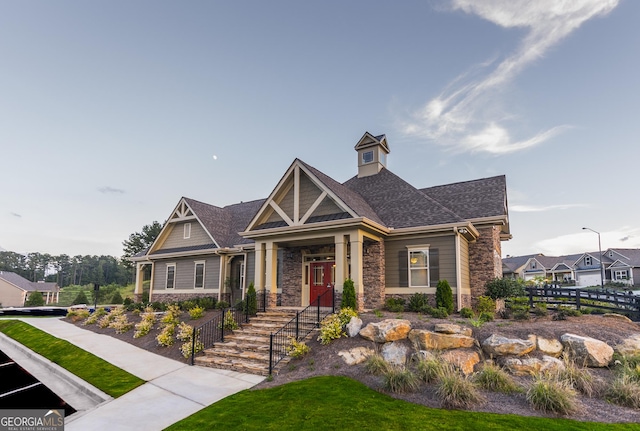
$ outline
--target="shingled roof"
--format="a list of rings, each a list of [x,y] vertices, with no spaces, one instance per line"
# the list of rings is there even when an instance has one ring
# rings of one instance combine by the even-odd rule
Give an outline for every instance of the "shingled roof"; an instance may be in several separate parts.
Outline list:
[[[0,271],[0,279],[5,281],[16,286],[21,289],[26,291],[33,292],[37,291],[40,292],[54,292],[59,290],[57,283],[51,282],[32,282],[17,274],[13,272],[4,271]]]
[[[401,228],[465,222],[463,218],[437,201],[400,178],[384,167],[378,174],[359,178],[354,176],[343,184],[362,197],[375,212],[387,227]]]

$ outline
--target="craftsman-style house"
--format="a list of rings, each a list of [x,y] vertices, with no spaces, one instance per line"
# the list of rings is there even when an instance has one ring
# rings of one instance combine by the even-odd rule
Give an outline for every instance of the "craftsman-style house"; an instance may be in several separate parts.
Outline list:
[[[385,135],[374,136],[366,132],[354,148],[357,154],[357,175],[342,184],[299,159],[295,159],[267,199],[219,207],[182,197],[170,215],[158,238],[149,249],[132,258],[137,265],[136,295],[142,295],[143,266],[151,265],[150,295],[153,301],[169,301],[207,295],[233,303],[243,298],[249,283],[253,282],[257,291],[266,290],[269,306],[305,306],[329,289],[335,288],[339,305],[344,279],[354,280],[359,308],[380,308],[388,296],[407,297],[415,293],[434,295],[438,280],[446,279],[452,287],[458,308],[470,305],[473,298],[483,294],[485,281],[502,276],[501,241],[510,239],[505,176],[500,176],[426,188],[416,188],[385,168],[390,149]]]

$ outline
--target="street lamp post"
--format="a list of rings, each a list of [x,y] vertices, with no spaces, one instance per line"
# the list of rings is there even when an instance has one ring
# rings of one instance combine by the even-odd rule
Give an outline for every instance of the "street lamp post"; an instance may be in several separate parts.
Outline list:
[[[591,231],[597,234],[598,235],[599,253],[599,257],[601,276],[601,288],[604,289],[604,266],[602,253],[601,248],[601,237],[599,232],[587,227],[583,227],[582,229]]]

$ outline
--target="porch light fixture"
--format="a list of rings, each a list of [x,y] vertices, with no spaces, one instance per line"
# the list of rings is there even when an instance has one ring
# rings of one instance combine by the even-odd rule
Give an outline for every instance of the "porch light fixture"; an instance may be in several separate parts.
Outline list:
[[[599,232],[587,227],[582,227],[583,230],[588,230],[593,232],[597,234],[598,236],[599,253],[600,257],[599,256],[601,275],[601,288],[604,289],[604,266],[602,254],[601,249],[601,237]]]

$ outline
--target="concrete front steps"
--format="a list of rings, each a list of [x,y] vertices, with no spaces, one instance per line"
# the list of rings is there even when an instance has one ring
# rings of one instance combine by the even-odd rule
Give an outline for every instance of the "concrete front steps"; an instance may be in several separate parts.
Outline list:
[[[215,343],[213,347],[205,350],[205,355],[196,357],[195,364],[220,369],[227,369],[247,373],[267,376],[269,372],[269,364],[270,334],[277,331],[294,318],[296,314],[293,310],[269,310],[265,312],[259,312],[257,316],[251,318],[249,323],[241,325],[241,328],[226,336],[224,342]],[[279,365],[288,362],[289,358],[285,357]]]

